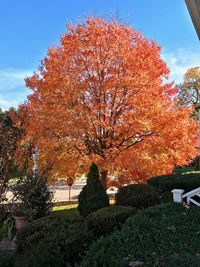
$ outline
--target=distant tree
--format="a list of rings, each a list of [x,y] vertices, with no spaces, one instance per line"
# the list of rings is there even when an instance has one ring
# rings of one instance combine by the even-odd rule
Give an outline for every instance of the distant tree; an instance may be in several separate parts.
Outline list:
[[[181,106],[194,106],[195,108],[199,107],[200,103],[200,66],[199,66],[192,68],[188,69],[184,76],[184,80],[182,84],[179,86],[179,90],[178,99],[179,99],[178,104]],[[198,171],[199,169],[200,171],[200,162],[199,155],[194,161],[193,163]],[[198,113],[197,109],[194,109],[192,116],[197,119],[198,117]]]
[[[179,87],[179,94],[178,96],[179,100],[179,104],[182,106],[194,105],[195,107],[199,105],[200,103],[200,67],[199,66],[192,68],[188,69],[184,76],[184,80],[182,84]]]
[[[98,167],[93,163],[90,168],[90,170],[87,177],[87,182],[86,184],[79,195],[78,202],[78,210],[80,214],[80,215],[85,216],[101,208],[109,206],[109,199],[105,188],[102,184],[100,180],[100,177]]]

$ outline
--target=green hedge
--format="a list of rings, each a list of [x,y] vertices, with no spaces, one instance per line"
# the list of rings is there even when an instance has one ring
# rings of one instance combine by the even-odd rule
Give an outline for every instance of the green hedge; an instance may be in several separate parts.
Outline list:
[[[51,234],[35,233],[39,239],[37,243],[31,244],[28,248],[24,248],[22,252],[18,254],[15,260],[15,267],[63,267],[74,265],[76,262],[80,261],[82,255],[85,249],[94,239],[93,234],[89,232],[86,224],[82,222],[73,223],[66,228],[61,226],[59,229],[55,229]],[[43,238],[41,240],[40,234]]]
[[[138,212],[135,216],[129,218],[121,229],[96,241],[90,248],[79,267],[86,267],[90,266],[95,267],[126,267],[130,266],[161,267],[173,267],[177,266],[186,267],[191,266],[196,267],[200,267],[200,210],[198,207],[194,207],[187,209],[177,204],[173,204],[164,204],[146,209]]]
[[[118,193],[116,195],[116,204],[119,205],[130,206],[138,208],[144,208],[155,205],[159,203],[159,196],[158,191],[154,187],[147,184],[132,184],[123,187],[119,189]]]
[[[125,222],[127,218],[135,214],[136,213],[136,209],[129,207],[113,205],[113,206],[100,209],[95,212],[92,213],[86,217],[86,222],[88,226],[88,229],[93,232],[96,237],[110,233],[114,228],[119,227]]]
[[[74,266],[74,264],[79,262],[90,245],[102,235],[106,235],[112,231],[117,227],[119,228],[126,219],[135,213],[135,209],[130,207],[110,206],[112,207],[103,208],[91,214],[86,218],[79,216],[77,210],[73,209],[65,211],[55,211],[49,216],[37,220],[33,222],[26,228],[17,235],[17,254],[15,260],[15,267],[58,267]]]
[[[38,244],[38,243],[48,236],[53,234],[53,232],[65,229],[66,229],[73,223],[82,221],[82,219],[79,215],[77,211],[77,209],[70,209],[68,210],[64,210],[52,212],[49,216],[38,219],[29,224],[24,230],[18,233],[17,238],[17,249],[19,252],[26,248],[28,249],[28,248]]]
[[[77,261],[81,260],[81,254],[93,239],[93,234],[89,232],[87,226],[84,222],[82,217],[78,213],[77,209],[69,209],[71,210],[59,211],[54,211],[51,215],[34,221],[26,228],[17,235],[17,254],[15,260],[15,267],[44,267],[57,267],[55,266],[64,267],[69,266]]]
[[[15,255],[14,252],[10,252],[0,251],[0,267],[15,267],[14,263],[14,259]]]
[[[174,189],[182,189],[186,191],[184,192],[187,192],[197,188],[200,187],[200,174],[198,173],[178,173],[176,174],[166,175],[154,177],[148,180],[148,184],[153,186],[157,188],[161,193],[168,192]]]

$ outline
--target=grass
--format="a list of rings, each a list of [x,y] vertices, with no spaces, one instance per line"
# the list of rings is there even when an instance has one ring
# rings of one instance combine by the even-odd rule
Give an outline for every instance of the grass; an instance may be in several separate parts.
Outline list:
[[[58,211],[70,209],[77,208],[77,205],[79,204],[67,204],[69,205],[56,206],[52,208],[52,211]]]

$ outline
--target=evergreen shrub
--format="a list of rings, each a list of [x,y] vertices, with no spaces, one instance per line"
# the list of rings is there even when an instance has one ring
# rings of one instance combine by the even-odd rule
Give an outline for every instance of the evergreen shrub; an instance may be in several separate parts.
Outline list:
[[[132,266],[157,267],[186,267],[190,266],[195,267],[200,267],[200,211],[199,207],[192,207],[188,209],[180,205],[172,203],[163,204],[138,211],[136,215],[129,218],[127,220],[120,230],[118,230],[109,235],[105,236],[93,243],[79,266],[84,267],[92,266],[93,267],[128,267]]]
[[[147,184],[130,184],[119,189],[116,195],[116,203],[117,205],[130,206],[137,208],[144,208],[155,205],[159,203],[159,196],[158,192],[154,187]]]
[[[136,209],[132,207],[128,207],[122,206],[112,205],[112,206],[100,209],[90,214],[86,217],[86,222],[90,231],[92,231],[95,236],[98,237],[102,235],[105,235],[111,232],[115,229],[120,227],[126,220],[129,217],[135,214],[136,213]]]
[[[109,206],[109,198],[106,192],[106,190],[102,184],[100,180],[100,177],[98,167],[93,163],[90,168],[90,170],[87,177],[87,181],[80,194],[79,195],[78,202],[78,206],[77,208],[80,214],[80,215],[85,216],[101,208]]]

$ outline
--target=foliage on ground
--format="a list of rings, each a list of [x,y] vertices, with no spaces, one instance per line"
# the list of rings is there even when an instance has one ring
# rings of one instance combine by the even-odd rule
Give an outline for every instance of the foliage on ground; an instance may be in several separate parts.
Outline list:
[[[189,209],[183,207],[177,204],[163,204],[158,206],[149,208],[138,212],[135,216],[129,218],[123,226],[121,230],[116,231],[113,233],[96,241],[91,247],[80,265],[82,267],[86,267],[90,266],[97,267],[121,267],[136,266],[153,267],[168,267],[177,266],[186,267],[191,266],[196,267],[200,266],[200,209],[197,207],[193,207]]]

